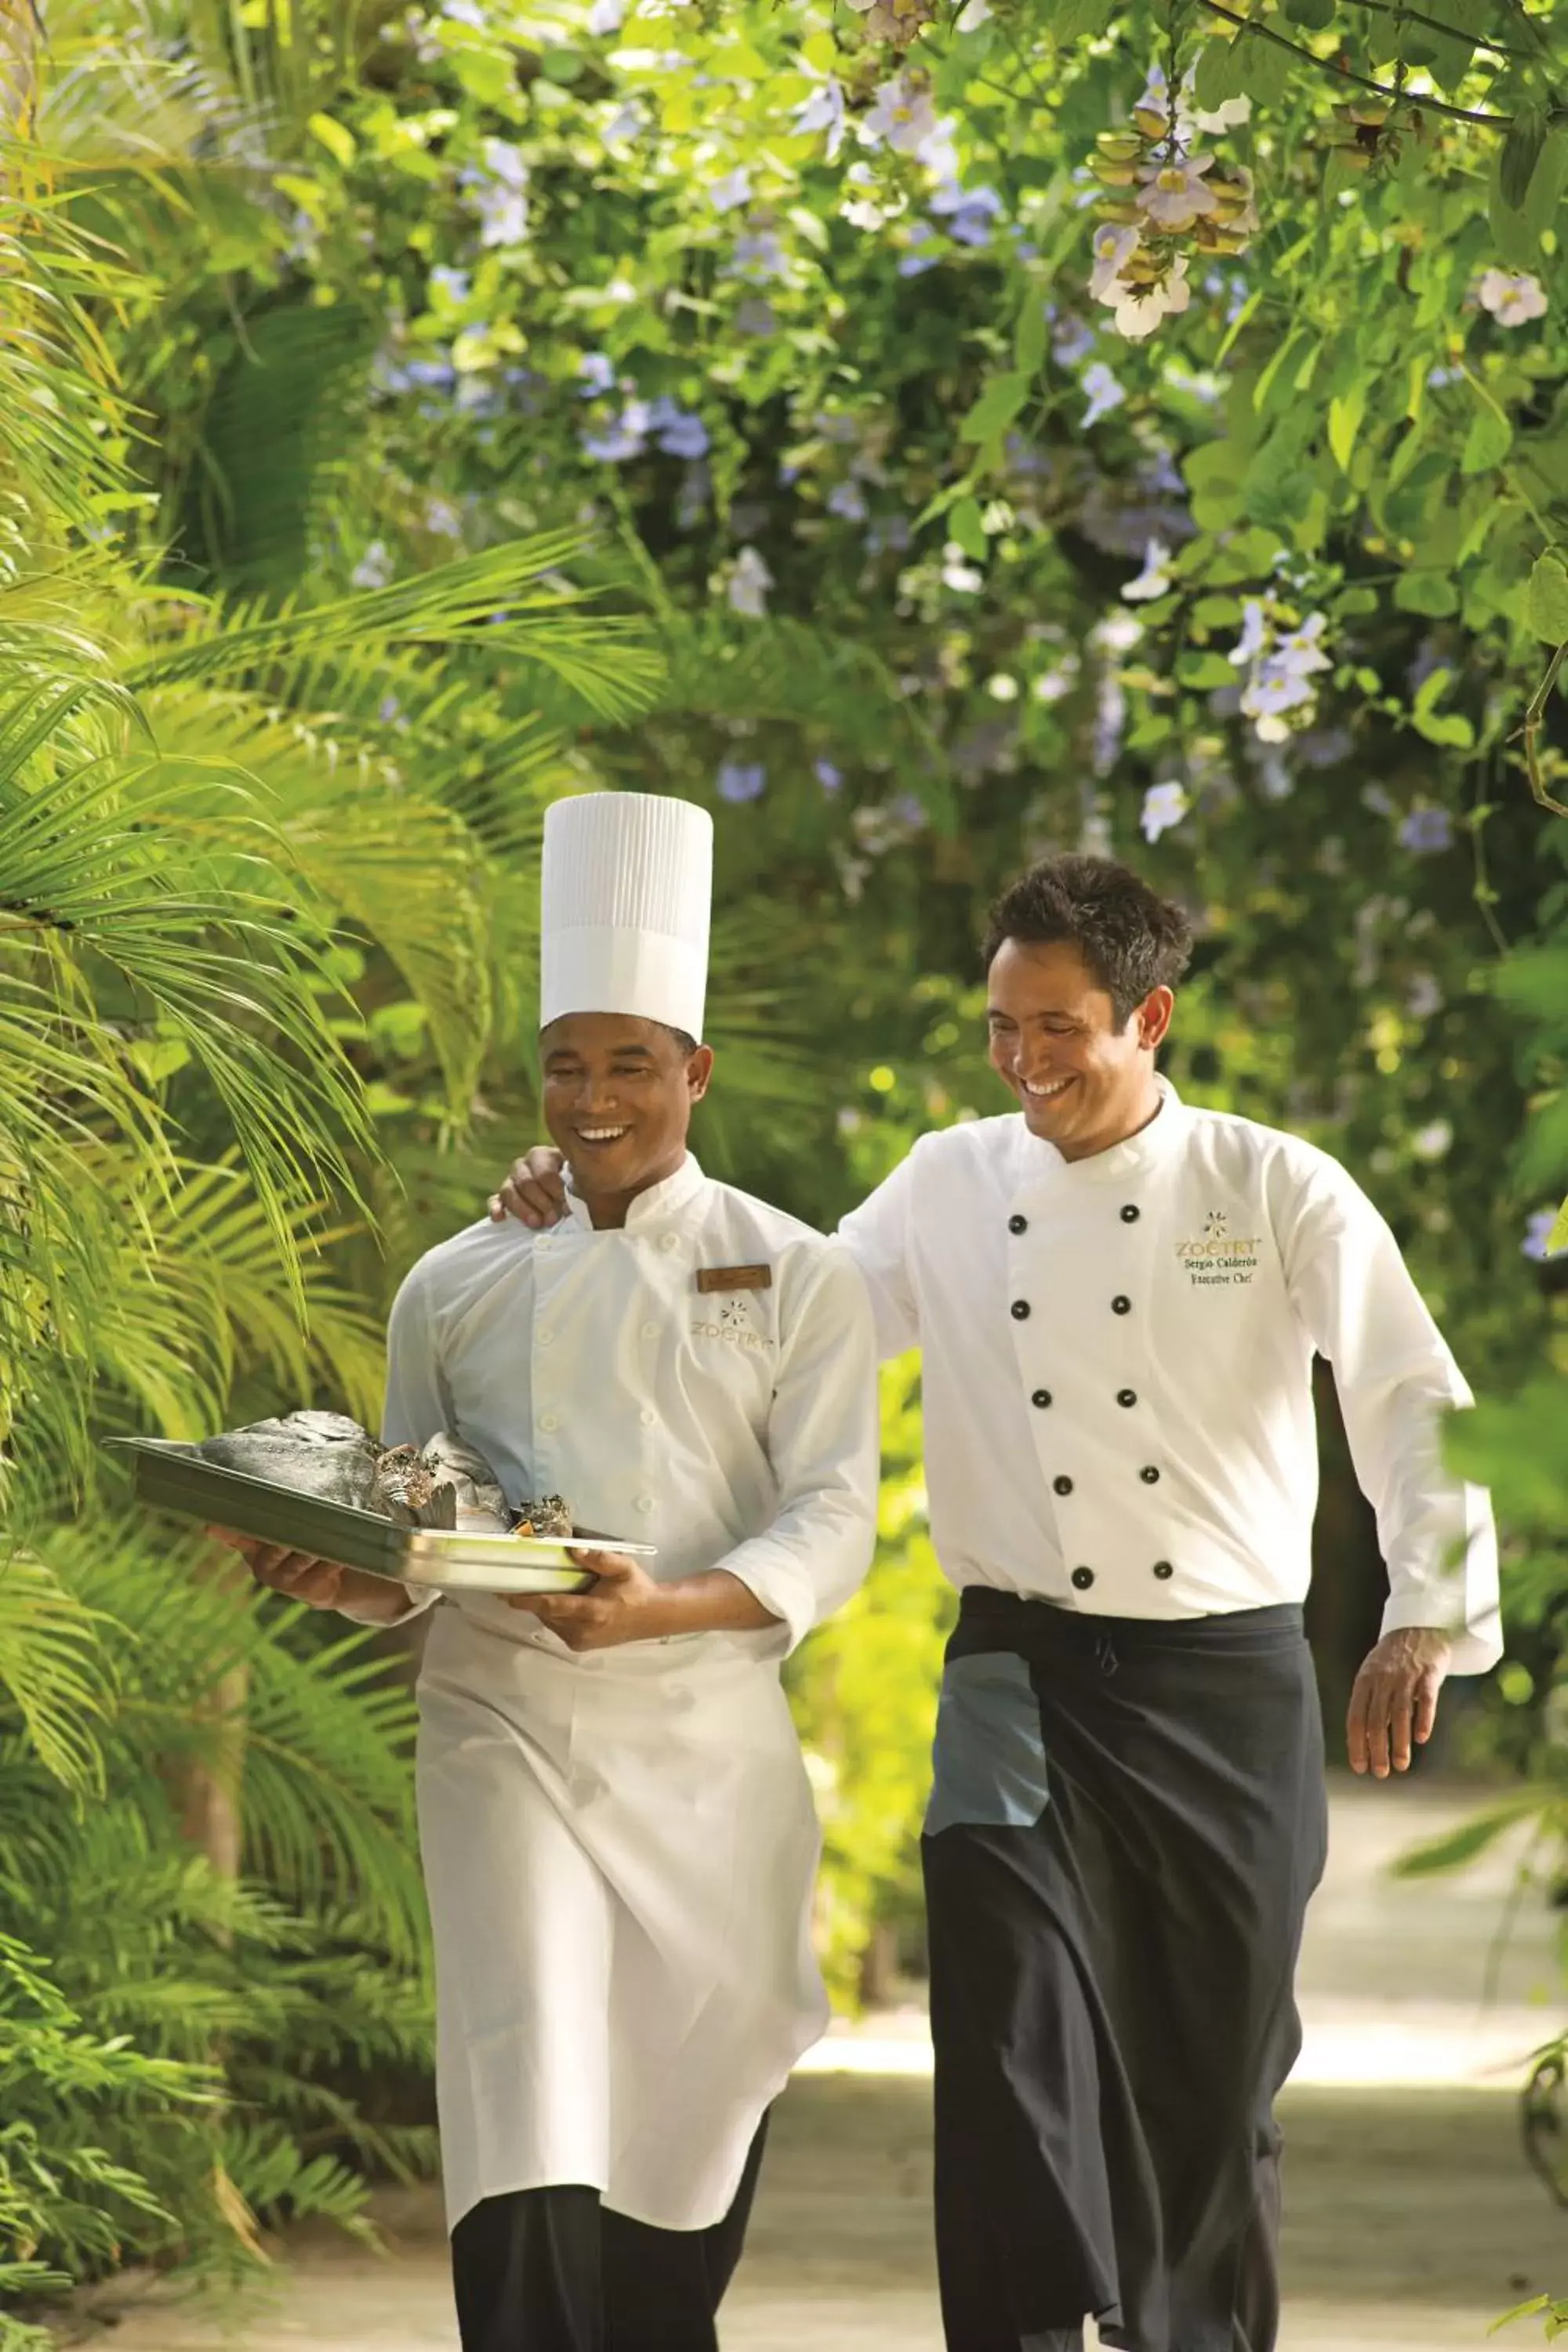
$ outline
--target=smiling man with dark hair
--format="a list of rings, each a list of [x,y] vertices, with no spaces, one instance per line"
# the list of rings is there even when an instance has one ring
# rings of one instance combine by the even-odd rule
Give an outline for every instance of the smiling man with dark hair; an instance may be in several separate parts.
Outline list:
[[[1325,1850],[1321,1727],[1302,1620],[1318,1477],[1311,1360],[1331,1363],[1360,1481],[1374,1505],[1392,1590],[1382,1636],[1357,1677],[1348,1732],[1355,1769],[1401,1772],[1431,1729],[1444,1674],[1485,1672],[1500,1654],[1495,1538],[1486,1496],[1443,1468],[1439,1422],[1469,1394],[1377,1211],[1337,1161],[1291,1134],[1184,1105],[1155,1068],[1190,948],[1186,919],[1129,870],[1100,857],[1046,859],[1000,898],[986,942],[989,1057],[1018,1111],[929,1133],[839,1231],[869,1284],[885,1355],[920,1346],[932,1541],[963,1601],[944,1671],[924,1840],[936,2070],[936,2216],[943,2315],[950,2352],[1081,2352],[1085,2317],[1123,2352],[1270,2352],[1278,2332],[1279,2136],[1272,2105],[1300,2044],[1291,1985],[1301,1926]],[[541,1224],[556,1213],[552,1155],[532,1154],[491,1206]]]

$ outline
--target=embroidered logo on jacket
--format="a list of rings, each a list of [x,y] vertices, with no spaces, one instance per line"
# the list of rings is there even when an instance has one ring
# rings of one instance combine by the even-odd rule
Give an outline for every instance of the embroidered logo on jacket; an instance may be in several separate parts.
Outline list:
[[[1206,1215],[1201,1235],[1176,1242],[1176,1255],[1184,1266],[1192,1286],[1226,1286],[1249,1284],[1258,1268],[1261,1237],[1236,1235],[1230,1233],[1227,1216],[1224,1210],[1211,1210]]]
[[[768,1339],[753,1326],[748,1296],[743,1294],[727,1299],[720,1309],[717,1319],[704,1319],[693,1322],[691,1329],[693,1338],[717,1340],[752,1352],[768,1352]]]

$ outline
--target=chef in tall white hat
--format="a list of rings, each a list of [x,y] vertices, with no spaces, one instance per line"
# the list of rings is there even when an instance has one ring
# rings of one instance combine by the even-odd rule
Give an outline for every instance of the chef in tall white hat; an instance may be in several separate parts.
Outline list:
[[[552,806],[543,837],[542,1054],[544,1117],[568,1166],[570,1213],[549,1234],[481,1221],[424,1255],[403,1283],[391,1317],[384,1438],[395,1444],[456,1430],[494,1465],[510,1501],[557,1491],[581,1525],[658,1548],[653,1559],[595,1552],[597,1582],[581,1596],[446,1598],[437,1608],[419,1676],[421,1841],[437,1948],[440,2133],[463,2352],[713,2352],[715,2312],[740,2252],[770,2104],[826,2019],[808,1927],[820,1832],[778,1673],[782,1658],[862,1580],[874,1547],[878,1435],[873,1325],[867,1292],[846,1251],[778,1210],[707,1178],[687,1148],[688,1123],[713,1070],[703,1031],[713,845],[708,813],[669,797],[600,793]],[[363,1616],[406,1614],[412,1595],[324,1566],[291,1578],[300,1596]]]

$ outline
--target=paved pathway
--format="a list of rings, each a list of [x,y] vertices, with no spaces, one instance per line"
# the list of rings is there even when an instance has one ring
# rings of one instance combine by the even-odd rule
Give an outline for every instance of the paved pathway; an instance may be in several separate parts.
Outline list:
[[[1393,1790],[1347,1786],[1335,1791],[1333,1864],[1315,1910],[1301,1978],[1309,2042],[1299,2078],[1288,2095],[1288,2318],[1281,2352],[1437,2352],[1482,2345],[1491,2319],[1531,2291],[1568,2289],[1568,2225],[1521,2166],[1511,2098],[1518,2061],[1568,2010],[1553,1955],[1554,1916],[1532,1895],[1500,1960],[1491,1951],[1521,1857],[1518,1843],[1464,1878],[1390,1885],[1385,1864],[1405,1843],[1450,1823],[1469,1802],[1414,1787]],[[724,2352],[940,2352],[929,2249],[929,2043],[913,2012],[830,2039],[781,2104],[746,2261],[725,2314]],[[393,2252],[381,2262],[314,2236],[296,2242],[268,2295],[232,2334],[212,2318],[156,2305],[126,2314],[113,2336],[120,2352],[444,2352],[455,2351],[442,2240],[430,2197],[384,2200]],[[1540,2334],[1522,2325],[1502,2345],[1540,2343]]]

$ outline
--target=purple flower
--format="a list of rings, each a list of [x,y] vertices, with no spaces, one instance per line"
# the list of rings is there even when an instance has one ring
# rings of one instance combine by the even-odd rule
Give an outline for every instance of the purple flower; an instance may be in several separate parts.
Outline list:
[[[689,460],[699,459],[707,454],[710,443],[706,428],[697,415],[683,410],[668,396],[661,396],[653,402],[647,412],[647,429],[656,435],[659,449],[665,453]]]
[[[1416,855],[1438,854],[1448,849],[1453,843],[1453,824],[1448,810],[1439,807],[1415,808],[1407,813],[1397,830],[1400,845]]]
[[[828,510],[838,517],[854,521],[865,520],[868,510],[865,497],[858,484],[851,480],[842,483],[834,488],[826,501]]]
[[[1051,345],[1052,356],[1058,365],[1070,370],[1094,348],[1096,339],[1093,331],[1083,320],[1074,318],[1069,318],[1060,322]]]
[[[734,322],[738,331],[761,338],[766,338],[776,331],[778,321],[772,303],[764,298],[753,296],[743,299],[736,309]]]
[[[762,762],[748,763],[726,760],[718,770],[717,787],[720,796],[728,803],[742,803],[752,802],[760,798],[766,788],[766,768]]]
[[[866,534],[865,543],[868,553],[874,556],[889,551],[901,552],[907,551],[911,541],[911,528],[908,518],[900,512],[874,518]]]
[[[759,283],[785,278],[788,274],[788,264],[783,243],[775,231],[765,229],[744,232],[737,238],[731,259],[721,274],[727,276],[746,278]]]
[[[1542,1263],[1563,1255],[1561,1250],[1553,1251],[1548,1248],[1549,1239],[1556,1222],[1558,1213],[1549,1207],[1533,1213],[1528,1221],[1521,1253],[1531,1260]]]
[[[750,170],[742,164],[711,184],[709,190],[709,202],[717,212],[725,213],[747,203],[752,195],[752,178]]]
[[[841,771],[830,761],[824,757],[818,757],[814,762],[814,772],[825,793],[835,793],[841,789],[843,779]]]
[[[580,397],[593,398],[613,391],[616,382],[615,365],[606,354],[600,352],[584,353],[580,361],[577,372]]]
[[[1081,380],[1082,389],[1089,396],[1089,404],[1081,422],[1086,430],[1124,402],[1127,396],[1125,390],[1104,362],[1097,362],[1086,370]]]
[[[931,201],[932,212],[946,218],[948,234],[957,242],[973,247],[984,247],[990,243],[992,222],[1003,213],[1002,199],[988,185],[966,191],[952,181],[938,190]]]
[[[586,432],[578,436],[584,454],[600,462],[620,463],[641,456],[652,423],[648,404],[638,399],[626,403],[619,419],[603,428]]]
[[[351,583],[356,588],[373,590],[386,586],[395,578],[395,565],[384,541],[378,539],[370,543],[351,573]]]

